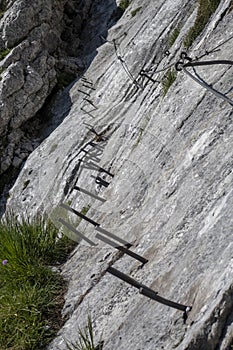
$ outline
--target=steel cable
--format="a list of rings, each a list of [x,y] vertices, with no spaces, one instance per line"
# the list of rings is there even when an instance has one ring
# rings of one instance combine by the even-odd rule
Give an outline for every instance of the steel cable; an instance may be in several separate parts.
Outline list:
[[[229,103],[233,106],[233,101],[223,94],[216,90],[208,84],[206,82],[202,81],[189,72],[186,68],[188,65],[189,67],[192,65],[188,64],[183,66],[183,71],[191,78],[203,87],[218,97],[224,100]],[[200,62],[198,63],[203,63],[201,62]]]

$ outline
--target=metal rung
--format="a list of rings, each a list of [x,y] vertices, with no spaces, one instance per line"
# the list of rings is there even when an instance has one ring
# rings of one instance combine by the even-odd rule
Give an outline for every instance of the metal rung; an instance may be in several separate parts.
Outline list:
[[[81,110],[85,113],[89,115],[90,117],[94,118],[96,117],[92,115],[91,112],[95,110],[89,111],[86,110],[82,107],[81,106]]]
[[[123,246],[119,246],[114,242],[103,236],[97,233],[96,238],[99,239],[104,242],[118,250],[121,251],[126,254],[143,263],[144,264],[148,262],[148,260],[131,251],[125,247]]]
[[[82,76],[81,80],[88,84],[94,85],[92,84],[94,83],[89,80],[84,76]]]
[[[92,105],[95,109],[98,109],[98,107],[96,107],[94,103],[89,99],[85,98],[82,99]]]
[[[158,302],[168,306],[182,311],[187,314],[192,308],[191,306],[188,306],[177,303],[164,298],[159,296],[158,293],[138,282],[132,278],[112,267],[108,267],[106,271],[126,282],[135,287],[139,289],[139,292],[143,295],[148,297]]]
[[[88,89],[96,90],[94,87],[87,85],[86,86],[84,82],[83,85],[82,83],[83,87],[90,88]],[[92,82],[91,84],[93,85]],[[87,83],[87,82],[86,81],[86,83]]]
[[[157,301],[158,302],[173,308],[180,310],[184,312],[190,311],[191,310],[191,306],[188,306],[171,301],[160,296],[154,293],[154,291],[147,288],[146,289],[142,287],[139,291],[140,293],[141,294],[150,298]]]
[[[90,96],[88,97],[92,96],[88,93],[82,90],[78,89],[76,90],[79,91],[79,92],[84,94],[85,95]]]
[[[110,183],[104,180],[98,176],[91,175],[92,178],[94,178],[96,183],[102,186],[107,187],[108,187]]]
[[[81,218],[87,221],[93,225],[95,226],[99,226],[101,224],[99,224],[86,216],[72,208],[67,205],[63,203],[61,204],[60,205],[60,206],[71,212],[75,214]]]
[[[132,278],[118,270],[112,267],[108,267],[106,271],[119,278],[125,282],[126,282],[131,285],[140,290],[140,288],[151,289],[144,285]],[[156,295],[158,293],[154,291],[153,291]]]
[[[109,175],[109,176],[114,177],[114,175],[108,171],[101,167],[99,167],[99,171],[104,172]]]

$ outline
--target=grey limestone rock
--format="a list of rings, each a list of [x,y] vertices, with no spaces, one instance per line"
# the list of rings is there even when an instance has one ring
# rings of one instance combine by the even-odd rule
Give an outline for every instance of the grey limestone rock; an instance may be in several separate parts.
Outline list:
[[[10,136],[11,132],[20,128],[29,120],[35,117],[36,113],[46,104],[46,100],[57,83],[60,75],[68,74],[74,78],[88,66],[96,53],[95,49],[100,43],[99,34],[106,30],[109,25],[108,19],[116,5],[113,0],[109,0],[105,2],[107,9],[104,13],[97,8],[101,6],[99,0],[92,1],[56,0],[37,0],[32,2],[28,0],[17,0],[15,1],[7,1],[6,9],[0,21],[0,50],[8,54],[0,62],[0,116],[1,120],[0,135],[6,139]],[[10,157],[13,161],[13,154],[8,154],[4,142],[0,142],[0,163],[9,164],[3,160]],[[92,25],[92,39],[87,34],[90,29]],[[0,168],[0,174],[6,170],[5,166]],[[90,52],[84,50],[88,44]],[[101,23],[101,28],[98,28],[98,23]],[[15,148],[20,145],[15,144]]]
[[[34,116],[37,111],[41,108],[56,82],[55,60],[51,55],[58,45],[58,41],[53,34],[54,31],[59,33],[59,21],[62,17],[62,12],[60,9],[60,16],[53,17],[53,1],[35,1],[32,3],[29,1],[15,1],[8,8],[0,21],[0,30],[2,41],[2,50],[9,48],[10,50],[7,56],[0,62],[1,70],[0,93],[1,115],[1,126],[0,133],[8,138],[13,130],[18,130],[23,123]],[[5,157],[14,157],[7,153],[7,149],[2,145],[3,149],[1,153],[1,160],[3,161]],[[1,173],[5,170],[3,166]]]
[[[33,214],[46,212],[57,225],[60,217],[78,225],[77,217],[59,206],[63,201],[80,211],[89,205],[88,217],[100,224],[103,228],[133,244],[132,250],[149,260],[141,269],[139,263],[127,255],[123,256],[113,248],[97,240],[95,228],[83,219],[77,229],[99,245],[94,248],[82,241],[62,268],[62,273],[69,282],[63,313],[67,320],[52,343],[48,346],[49,350],[66,350],[65,340],[75,343],[78,338],[78,327],[84,327],[90,310],[96,339],[102,334],[105,350],[230,350],[233,343],[232,313],[233,299],[233,250],[232,235],[233,175],[232,171],[233,159],[232,105],[215,95],[180,71],[164,97],[162,93],[162,81],[166,73],[163,69],[175,64],[180,58],[185,35],[194,22],[197,11],[196,4],[187,0],[147,0],[143,2],[133,0],[118,23],[109,30],[106,44],[98,49],[98,53],[85,74],[85,81],[78,79],[68,91],[70,106],[62,93],[53,113],[57,118],[67,110],[67,117],[29,157],[11,191],[7,207],[19,215],[27,212]],[[223,0],[201,34],[188,51],[189,57],[201,56],[218,45],[218,49],[201,60],[233,59],[232,43],[233,29],[233,14],[231,1]],[[138,290],[105,271],[110,265],[156,291],[163,297],[192,307],[185,324],[180,311],[170,308],[139,294]],[[195,67],[197,74],[216,89],[232,99],[232,65],[212,65],[205,67]],[[77,191],[75,184],[94,193],[107,201],[100,201]],[[179,23],[181,27],[180,33],[172,46],[168,45],[169,36]],[[109,183],[108,187],[100,186],[92,177],[99,176]],[[114,175],[95,169],[90,169],[90,160]],[[145,70],[150,78],[140,76],[141,69]],[[113,38],[117,44],[117,55],[112,42]],[[26,188],[22,185],[28,180],[31,184]],[[132,11],[140,8],[136,15],[132,17]],[[95,147],[86,145],[91,141],[95,143]]]
[[[61,33],[63,29],[63,10],[65,1],[46,1],[42,0],[32,1],[23,1],[17,0],[8,5],[4,14],[0,21],[1,44],[0,44],[1,50],[9,49],[7,56],[0,63],[1,74],[0,89],[1,123],[0,134],[7,138],[9,138],[12,131],[17,130],[28,120],[35,116],[36,112],[41,108],[55,85],[57,81],[56,60],[54,56],[55,52],[62,47]],[[10,156],[11,160],[13,155],[9,155],[6,149],[2,143],[1,159],[1,163],[4,162],[4,158]],[[1,173],[5,170],[4,166],[1,170]],[[15,144],[15,148],[19,145]]]

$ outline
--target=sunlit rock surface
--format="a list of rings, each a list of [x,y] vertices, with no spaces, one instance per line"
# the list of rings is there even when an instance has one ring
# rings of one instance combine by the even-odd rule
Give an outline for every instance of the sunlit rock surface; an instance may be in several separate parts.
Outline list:
[[[67,115],[63,122],[28,158],[10,194],[7,207],[17,214],[47,212],[57,225],[60,217],[77,227],[77,217],[58,206],[62,201],[79,211],[85,207],[92,206],[86,215],[106,229],[133,244],[132,250],[150,260],[143,267],[135,260],[98,241],[95,228],[83,220],[77,229],[98,245],[94,248],[82,241],[72,256],[62,268],[62,273],[70,281],[63,312],[68,319],[48,349],[66,349],[66,341],[75,343],[78,338],[78,327],[83,327],[86,323],[88,311],[92,315],[95,337],[104,339],[104,349],[137,350],[187,349],[192,350],[229,350],[232,344],[233,332],[233,273],[232,212],[233,202],[232,181],[233,147],[232,105],[208,91],[181,71],[164,97],[161,82],[167,71],[151,74],[156,70],[161,70],[177,62],[183,48],[182,43],[189,28],[193,25],[197,10],[192,2],[183,0],[139,1],[133,0],[118,23],[109,30],[106,43],[98,49],[98,54],[85,74],[86,80],[76,80],[69,89],[69,101],[60,98],[54,108],[54,119],[66,111]],[[232,40],[227,40],[233,36],[232,2],[224,0],[187,54],[193,58],[200,56],[218,46],[219,50],[211,53],[201,60],[233,60]],[[138,290],[105,271],[111,265],[158,292],[161,296],[192,307],[185,324],[181,312],[158,303],[139,294]],[[232,65],[212,65],[196,68],[198,76],[216,89],[232,100]],[[74,186],[79,186],[105,199],[105,203],[79,192]],[[93,162],[115,176],[87,168],[86,162],[90,162],[90,156]],[[173,45],[169,47],[169,36],[179,24],[180,32]],[[109,183],[108,187],[97,185],[93,176],[99,176]],[[138,76],[142,68],[148,69],[153,80]],[[102,136],[97,136],[91,131],[91,127]],[[114,38],[117,46],[117,54],[112,42]],[[92,139],[97,146],[87,145]]]

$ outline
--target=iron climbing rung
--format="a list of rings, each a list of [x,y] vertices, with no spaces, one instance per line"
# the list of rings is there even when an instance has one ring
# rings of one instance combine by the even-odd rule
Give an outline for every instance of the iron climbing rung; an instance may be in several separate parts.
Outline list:
[[[86,216],[74,209],[67,205],[63,203],[61,204],[60,205],[60,206],[71,212],[75,214],[81,218],[87,221],[93,225],[95,226],[99,226],[101,224],[99,224]]]
[[[109,272],[115,276],[126,282],[139,289],[139,292],[143,295],[148,297],[158,302],[168,306],[182,311],[186,313],[191,310],[191,306],[188,306],[171,301],[160,296],[154,291],[148,287],[143,285],[132,278],[112,267],[108,267],[107,270]]]
[[[143,263],[144,264],[148,262],[148,260],[141,256],[133,252],[126,248],[127,247],[117,245],[116,243],[109,239],[97,233],[96,238],[104,242],[118,250],[126,254]]]

